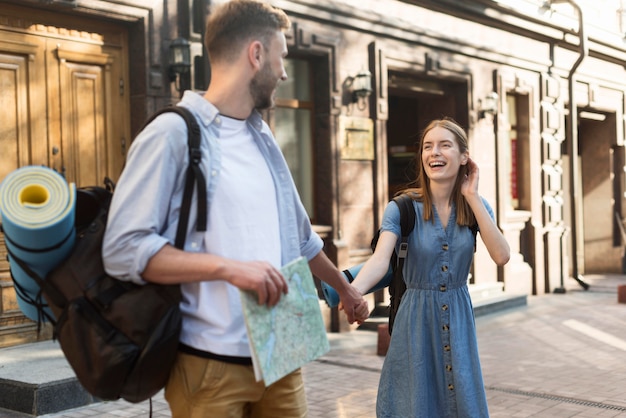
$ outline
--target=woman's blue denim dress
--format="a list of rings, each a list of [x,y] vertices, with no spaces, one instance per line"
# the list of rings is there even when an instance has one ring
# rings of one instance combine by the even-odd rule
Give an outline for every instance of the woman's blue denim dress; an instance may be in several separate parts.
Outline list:
[[[449,418],[453,417],[482,418],[489,416],[479,359],[473,311],[467,285],[468,275],[475,248],[475,239],[470,227],[456,225],[456,210],[454,205],[445,231],[433,206],[434,221],[424,221],[422,202],[413,202],[417,212],[415,229],[409,239],[409,250],[403,271],[407,287],[396,317],[389,349],[385,359],[380,380],[377,403],[377,417],[409,418]],[[400,237],[399,210],[395,203],[387,206],[384,215],[382,229],[391,231]],[[493,216],[493,211],[483,199],[489,213]]]

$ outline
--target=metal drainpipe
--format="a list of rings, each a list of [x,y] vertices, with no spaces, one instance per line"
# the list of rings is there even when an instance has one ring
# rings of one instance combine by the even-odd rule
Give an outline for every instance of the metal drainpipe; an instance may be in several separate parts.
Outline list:
[[[586,291],[590,286],[583,281],[582,275],[579,274],[578,263],[578,246],[577,209],[576,204],[578,200],[576,186],[579,172],[578,155],[578,116],[575,95],[575,73],[577,69],[588,54],[587,38],[584,31],[583,16],[582,10],[574,0],[552,0],[551,3],[569,3],[575,10],[578,16],[579,26],[578,30],[579,44],[579,56],[569,72],[568,79],[569,101],[569,117],[566,127],[569,139],[567,150],[570,157],[570,205],[571,227],[573,277]],[[557,293],[564,293],[565,290],[563,286]]]

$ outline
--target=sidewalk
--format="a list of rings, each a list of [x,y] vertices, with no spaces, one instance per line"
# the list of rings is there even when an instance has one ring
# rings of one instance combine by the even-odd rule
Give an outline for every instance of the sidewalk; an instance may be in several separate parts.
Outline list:
[[[626,283],[626,276],[589,276],[584,279],[592,287],[586,292],[574,281],[567,282],[567,294],[554,294],[529,298],[528,307],[505,313],[478,318],[477,322],[483,372],[492,417],[626,417],[626,305],[617,303],[616,286]]]
[[[592,286],[586,292],[573,280],[566,284],[567,293],[528,297],[528,305],[477,317],[476,321],[483,372],[491,418],[532,417],[579,417],[626,417],[626,304],[617,304],[617,285],[626,283],[626,276],[615,276],[588,276],[584,280]],[[350,333],[330,334],[331,352],[303,368],[310,418],[374,418],[378,380],[383,358],[376,355],[377,334],[370,331],[355,331]],[[54,414],[41,415],[46,418],[123,417],[148,417],[149,402],[137,404],[118,401],[100,403]],[[167,405],[160,393],[153,401],[153,417],[170,417]],[[0,417],[21,418],[30,416],[0,410]]]

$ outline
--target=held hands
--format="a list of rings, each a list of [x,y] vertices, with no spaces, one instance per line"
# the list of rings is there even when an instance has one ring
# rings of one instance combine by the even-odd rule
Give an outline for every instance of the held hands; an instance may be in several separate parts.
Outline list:
[[[258,304],[266,304],[271,307],[278,303],[282,295],[288,293],[288,283],[278,269],[266,262],[259,261],[241,262],[237,261],[229,264],[227,268],[229,272],[228,282],[237,287],[243,290],[250,290],[258,293]]]
[[[348,286],[348,295],[340,295],[341,300],[338,306],[338,309],[345,312],[349,323],[351,324],[356,322],[360,325],[368,318],[370,313],[367,301],[364,298],[356,288],[352,286]],[[348,302],[349,299],[351,303],[344,303],[344,301]]]
[[[363,323],[365,320],[369,318],[370,314],[368,303],[364,298],[361,303],[356,307],[354,311],[355,315],[355,320],[359,325]]]

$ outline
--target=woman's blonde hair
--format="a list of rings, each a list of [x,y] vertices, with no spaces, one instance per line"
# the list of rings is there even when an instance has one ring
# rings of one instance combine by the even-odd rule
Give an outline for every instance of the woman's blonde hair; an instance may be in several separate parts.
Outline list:
[[[423,131],[418,144],[418,151],[416,156],[417,176],[415,180],[409,184],[407,188],[397,193],[397,195],[407,193],[415,200],[423,202],[423,212],[424,220],[429,220],[433,219],[432,201],[430,186],[430,180],[426,174],[422,161],[423,141],[428,132],[437,127],[444,128],[453,134],[461,153],[468,152],[468,139],[465,130],[455,121],[452,118],[446,117],[444,118],[431,121]],[[456,222],[460,225],[474,225],[476,222],[473,212],[461,192],[461,185],[465,178],[467,173],[467,165],[461,165],[456,180],[451,197],[451,202],[454,202],[456,207]]]

